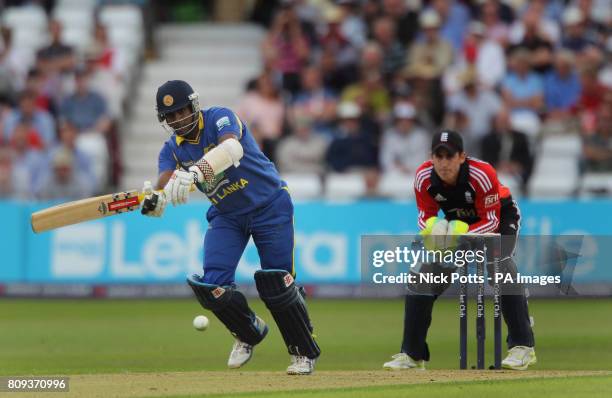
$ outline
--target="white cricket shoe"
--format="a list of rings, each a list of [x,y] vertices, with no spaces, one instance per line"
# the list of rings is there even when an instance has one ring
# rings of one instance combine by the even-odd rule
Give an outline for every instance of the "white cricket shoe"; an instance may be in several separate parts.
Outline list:
[[[253,352],[253,346],[249,344],[236,339],[231,352],[227,363],[229,368],[232,369],[239,368],[245,364],[251,359]]]
[[[533,347],[519,346],[515,346],[509,350],[507,357],[502,361],[502,366],[504,369],[519,370],[526,370],[529,365],[537,364],[537,360],[534,349]]]
[[[425,361],[423,360],[416,361],[409,356],[405,353],[399,353],[392,356],[393,360],[383,364],[383,368],[386,370],[397,370],[413,369],[425,370]]]
[[[314,371],[315,359],[311,359],[305,356],[299,356],[291,355],[291,363],[287,369],[287,375],[311,375]]]
[[[253,350],[254,346],[236,339],[229,356],[228,363],[228,367],[231,369],[239,368],[248,362],[251,358],[253,354]],[[265,322],[257,315],[255,318],[255,325],[262,335],[262,340],[266,336],[268,332],[268,328]]]

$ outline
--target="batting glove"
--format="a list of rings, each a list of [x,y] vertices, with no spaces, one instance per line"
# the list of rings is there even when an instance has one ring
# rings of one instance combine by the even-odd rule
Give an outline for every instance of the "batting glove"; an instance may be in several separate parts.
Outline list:
[[[187,203],[191,189],[191,188],[196,181],[196,177],[193,173],[180,170],[175,170],[164,188],[165,196],[170,199],[170,200],[174,206]]]
[[[165,209],[167,202],[166,195],[164,191],[155,192],[153,189],[152,183],[149,181],[145,181],[142,192],[145,194],[144,199],[141,211],[142,214],[147,216],[154,217],[161,217]]]

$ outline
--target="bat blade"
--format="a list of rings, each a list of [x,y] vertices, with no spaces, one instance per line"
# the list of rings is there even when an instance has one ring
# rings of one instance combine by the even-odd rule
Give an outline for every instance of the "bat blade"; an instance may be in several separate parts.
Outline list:
[[[139,209],[144,195],[135,190],[132,190],[73,201],[51,207],[35,212],[31,216],[31,225],[32,229],[35,233],[39,233],[69,225],[102,218]]]

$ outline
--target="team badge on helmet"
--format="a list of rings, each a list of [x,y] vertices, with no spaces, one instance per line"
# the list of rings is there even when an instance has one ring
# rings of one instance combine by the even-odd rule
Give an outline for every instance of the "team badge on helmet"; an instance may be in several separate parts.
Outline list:
[[[164,105],[168,106],[172,106],[172,105],[174,102],[174,100],[172,96],[170,95],[165,95],[163,99],[163,101]]]

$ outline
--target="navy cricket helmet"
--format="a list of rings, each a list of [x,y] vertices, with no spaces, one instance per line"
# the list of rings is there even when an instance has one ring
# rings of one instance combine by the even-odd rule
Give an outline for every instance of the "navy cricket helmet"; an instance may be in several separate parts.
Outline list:
[[[186,131],[179,135],[185,135],[192,131],[197,124],[199,119],[195,116],[200,112],[199,100],[199,96],[187,82],[180,80],[172,80],[166,82],[158,88],[156,96],[156,108],[158,120],[166,130],[172,134],[176,132],[176,128],[187,127]],[[166,116],[171,113],[188,106],[192,109],[192,113],[185,118],[174,121],[170,124],[166,121]],[[192,118],[186,126],[181,126],[186,118]]]

